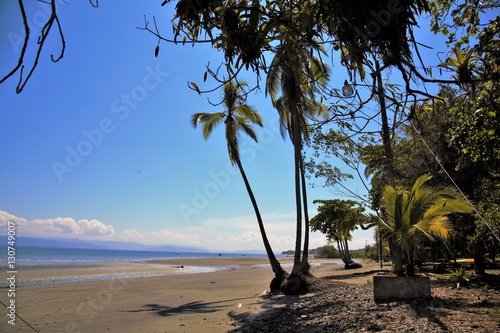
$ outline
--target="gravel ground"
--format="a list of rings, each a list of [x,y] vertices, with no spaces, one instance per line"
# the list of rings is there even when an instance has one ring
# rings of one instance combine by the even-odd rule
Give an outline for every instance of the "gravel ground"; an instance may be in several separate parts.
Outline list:
[[[283,298],[287,298],[287,306],[271,309],[253,318],[239,321],[240,326],[232,333],[281,332],[294,333],[327,332],[442,332],[465,333],[482,332],[500,332],[500,280],[498,276],[490,278],[489,283],[480,283],[458,290],[450,287],[448,282],[442,282],[432,279],[432,299],[415,301],[378,304],[373,301],[373,285],[352,285],[340,282],[332,282],[325,280],[318,280],[313,293],[299,297],[281,296],[270,296],[268,299],[283,302]]]

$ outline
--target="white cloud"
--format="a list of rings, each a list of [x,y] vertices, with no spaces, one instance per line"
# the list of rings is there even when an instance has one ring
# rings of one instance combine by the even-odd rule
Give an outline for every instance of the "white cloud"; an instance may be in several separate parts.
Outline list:
[[[6,233],[7,220],[16,223],[18,236],[33,237],[78,238],[84,240],[100,240],[129,241],[152,245],[179,245],[200,247],[210,249],[215,251],[264,250],[263,243],[256,219],[253,215],[222,219],[214,218],[208,219],[197,226],[178,227],[174,229],[164,229],[156,231],[141,231],[131,228],[116,232],[113,226],[94,219],[89,220],[83,219],[78,221],[70,217],[61,218],[39,219],[29,221],[0,210],[0,233]],[[276,253],[286,250],[292,250],[295,246],[295,220],[293,214],[283,214],[273,213],[262,215],[266,230],[266,234],[273,249]],[[310,249],[324,246],[327,242],[325,235],[318,232],[312,232],[310,236]],[[360,237],[355,234],[354,240],[348,245],[352,249],[364,248],[366,242],[373,244],[373,239],[369,237]]]
[[[90,220],[84,220],[86,219],[76,222],[79,226],[81,231],[83,231],[83,233],[87,235],[106,236],[114,235],[115,233],[113,226],[109,225],[105,225],[101,222],[97,220],[94,219]]]
[[[144,236],[138,231],[134,229],[126,229],[119,235],[125,239],[134,240],[134,239],[137,240],[142,239]]]
[[[20,218],[8,213],[8,212],[0,210],[0,226],[1,226],[3,230],[6,230],[2,227],[6,227],[8,224],[8,222],[11,222],[16,224],[17,225],[26,221],[25,219]]]
[[[116,235],[112,225],[107,225],[97,220],[87,220],[85,219],[76,221],[72,218],[67,217],[65,218],[60,217],[48,219],[36,219],[32,221],[17,217],[4,211],[0,211],[0,226],[7,225],[8,221],[15,223],[19,231],[18,235],[20,236],[57,237],[67,238],[71,237],[92,236],[111,236]]]

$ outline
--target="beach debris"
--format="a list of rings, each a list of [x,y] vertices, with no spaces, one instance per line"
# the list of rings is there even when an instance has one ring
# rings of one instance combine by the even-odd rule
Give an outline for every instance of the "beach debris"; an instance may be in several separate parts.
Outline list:
[[[271,295],[272,295],[270,290],[264,290],[260,296],[261,297],[271,297]]]
[[[238,306],[238,308],[241,308],[242,307],[242,303],[239,303]]]

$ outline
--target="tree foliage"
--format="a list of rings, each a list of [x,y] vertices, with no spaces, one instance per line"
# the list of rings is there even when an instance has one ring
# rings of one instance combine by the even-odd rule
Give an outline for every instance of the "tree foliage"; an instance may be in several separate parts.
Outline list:
[[[358,202],[351,200],[344,200],[334,199],[332,200],[316,200],[313,202],[321,205],[318,208],[318,214],[310,220],[311,228],[314,231],[319,231],[325,234],[328,240],[332,242],[336,242],[342,259],[345,263],[346,267],[354,263],[349,254],[348,241],[352,239],[351,232],[356,229],[358,225],[368,222],[369,218],[363,214],[365,209]]]
[[[404,262],[406,262],[408,275],[413,275],[414,255],[415,249],[424,237],[432,241],[436,238],[447,239],[453,227],[447,216],[453,213],[472,213],[472,207],[454,189],[447,187],[428,186],[424,184],[432,178],[428,175],[423,175],[417,179],[410,191],[398,190],[391,186],[386,186],[382,195],[383,213],[380,223],[382,230],[392,243],[400,247],[405,253]],[[396,274],[402,275],[402,265],[396,264]]]
[[[417,23],[416,17],[429,9],[427,1],[423,0],[409,1],[410,0],[336,2],[332,1],[258,0],[196,1],[180,0],[175,6],[175,15],[172,21],[174,34],[172,38],[165,38],[156,28],[144,27],[162,40],[186,43],[210,42],[216,50],[223,51],[227,68],[235,74],[244,67],[258,73],[268,70],[265,56],[267,52],[276,53],[276,42],[282,42],[283,38],[293,38],[313,48],[320,43],[327,43],[335,46],[341,53],[343,65],[365,78],[366,53],[378,54],[386,66],[398,66],[401,70],[403,64],[412,62],[411,45],[416,46],[415,41],[410,38]],[[282,36],[282,31],[287,31],[287,37]],[[162,5],[175,1],[165,0]]]

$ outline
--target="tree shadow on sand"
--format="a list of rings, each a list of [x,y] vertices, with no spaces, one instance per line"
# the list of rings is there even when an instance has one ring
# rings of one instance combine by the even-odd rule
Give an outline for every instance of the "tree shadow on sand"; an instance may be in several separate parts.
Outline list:
[[[173,306],[157,304],[145,304],[142,309],[127,311],[130,312],[145,312],[147,311],[156,312],[157,315],[162,316],[166,316],[174,314],[185,314],[189,313],[198,314],[209,313],[219,311],[223,309],[228,307],[228,302],[251,299],[254,297],[246,297],[244,298],[228,299],[224,300],[211,302],[195,301],[184,304],[177,306]]]
[[[255,332],[254,322],[265,323],[271,321],[275,314],[280,311],[286,311],[286,308],[299,301],[299,295],[287,295],[279,294],[277,295],[269,295],[262,298],[264,301],[258,304],[263,309],[257,313],[247,312],[238,313],[237,311],[229,311],[227,315],[239,326],[227,333],[248,332]],[[304,294],[301,298],[308,298]]]

